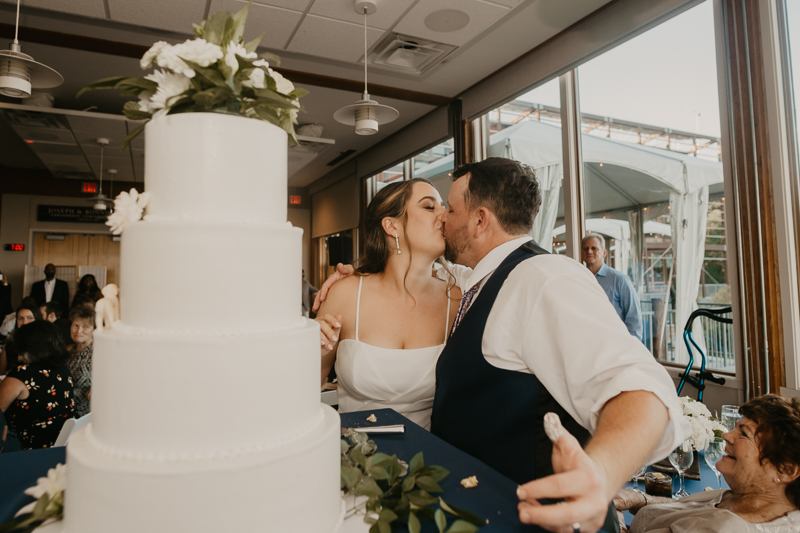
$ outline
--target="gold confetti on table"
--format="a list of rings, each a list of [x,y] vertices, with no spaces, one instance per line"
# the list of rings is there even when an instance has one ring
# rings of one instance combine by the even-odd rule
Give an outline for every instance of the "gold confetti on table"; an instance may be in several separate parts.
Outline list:
[[[461,480],[461,485],[466,488],[472,488],[477,487],[478,483],[477,477],[475,476],[471,476],[469,477]]]
[[[371,414],[366,420],[373,423],[377,422],[377,417],[373,414]]]

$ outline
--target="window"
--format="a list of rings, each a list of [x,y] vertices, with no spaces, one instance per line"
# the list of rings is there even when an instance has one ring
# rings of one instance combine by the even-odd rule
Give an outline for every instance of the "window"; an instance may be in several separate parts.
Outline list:
[[[419,178],[428,179],[431,183],[439,192],[444,202],[446,203],[450,189],[451,177],[454,167],[454,148],[453,139],[451,138],[437,145],[430,149],[424,151],[412,158],[413,164],[413,178]]]
[[[723,172],[720,160],[720,128],[712,2],[705,2],[579,67],[585,218],[586,231],[601,235],[607,249],[605,265],[629,277],[641,304],[642,318],[637,335],[660,361],[685,364],[689,359],[682,332],[689,316],[694,309],[727,307],[731,304],[726,254],[726,220],[723,199]],[[708,357],[708,368],[735,372],[732,326],[701,317],[693,322],[693,337]],[[695,362],[699,365],[699,357],[695,350]]]

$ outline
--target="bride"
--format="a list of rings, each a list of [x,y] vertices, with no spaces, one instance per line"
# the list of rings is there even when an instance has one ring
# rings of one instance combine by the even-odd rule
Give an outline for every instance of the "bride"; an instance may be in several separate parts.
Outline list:
[[[451,284],[431,276],[434,260],[443,254],[445,247],[441,218],[444,208],[439,192],[424,179],[415,179],[386,185],[369,204],[365,218],[365,252],[357,261],[356,275],[345,278],[333,286],[319,309],[317,319],[321,326],[322,383],[335,363],[338,380],[339,412],[392,408],[424,428],[429,429],[435,386],[435,366],[456,314],[461,296],[460,290]]]

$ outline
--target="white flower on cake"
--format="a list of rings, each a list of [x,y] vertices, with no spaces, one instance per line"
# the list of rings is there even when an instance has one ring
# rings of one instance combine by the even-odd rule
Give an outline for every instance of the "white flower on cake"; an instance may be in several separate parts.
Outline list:
[[[683,414],[690,423],[692,428],[692,434],[690,438],[692,445],[695,450],[703,450],[709,439],[714,437],[718,432],[720,436],[727,430],[719,421],[713,419],[711,413],[704,404],[689,397],[678,397],[682,407]]]
[[[88,90],[118,88],[139,97],[138,101],[125,102],[123,113],[131,120],[145,123],[129,133],[123,142],[123,148],[134,138],[142,133],[147,121],[164,115],[192,112],[219,112],[266,121],[286,131],[290,144],[298,144],[294,129],[300,107],[298,99],[308,93],[303,89],[298,89],[280,74],[271,70],[269,65],[280,60],[271,53],[257,53],[260,37],[246,43],[243,38],[249,5],[234,15],[226,11],[218,11],[199,25],[193,25],[196,38],[174,45],[160,40],[147,50],[140,61],[141,69],[156,67],[160,69],[144,77],[117,77],[100,80],[82,89],[77,96]]]
[[[126,226],[131,223],[141,220],[143,212],[149,201],[150,197],[149,193],[145,192],[140,194],[135,188],[128,192],[122,192],[114,199],[114,211],[108,218],[106,225],[110,226],[113,234],[117,235],[121,234]]]
[[[168,107],[171,103],[171,99],[183,93],[192,86],[191,80],[184,75],[171,73],[163,70],[156,70],[144,78],[158,83],[158,90],[149,99],[149,112],[160,110]],[[140,108],[142,104],[140,100]]]
[[[31,496],[37,500],[23,507],[16,513],[16,517],[32,512],[40,499],[46,494],[49,501],[45,510],[46,513],[51,516],[43,525],[59,519],[63,508],[63,494],[66,487],[66,466],[63,464],[59,464],[55,467],[48,470],[47,477],[42,477],[37,480],[37,485],[29,488],[24,491],[25,494]]]

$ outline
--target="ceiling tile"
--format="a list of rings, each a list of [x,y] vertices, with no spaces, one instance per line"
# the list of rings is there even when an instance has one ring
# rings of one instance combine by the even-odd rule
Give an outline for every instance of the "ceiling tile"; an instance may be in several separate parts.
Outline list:
[[[309,13],[337,20],[356,23],[363,27],[364,20],[363,15],[355,12],[353,0],[316,0]],[[376,12],[367,16],[367,27],[382,29],[389,29],[415,1],[413,0],[392,0],[388,2],[382,2]]]
[[[153,28],[173,31],[185,34],[193,34],[192,23],[200,23],[203,19],[207,0],[188,0],[174,1],[152,0],[107,0],[111,19],[116,21]]]
[[[96,18],[106,19],[106,15],[103,0],[71,0],[67,2],[60,0],[22,0],[21,4],[23,8],[26,7],[38,8],[42,9],[69,13]],[[16,4],[16,0],[0,0],[6,3]]]
[[[393,30],[396,32],[456,46],[462,46],[475,38],[508,12],[507,8],[475,0],[460,0],[457,4],[458,10],[469,16],[469,22],[461,29],[455,31],[443,32],[433,31],[426,26],[425,21],[430,15],[443,10],[453,11],[454,2],[448,0],[420,0],[411,10],[397,25]]]
[[[350,23],[338,21],[312,15],[307,15],[287,48],[290,51],[354,63],[359,61],[363,57],[364,35],[363,27]],[[385,32],[368,27],[368,47],[372,46]]]
[[[245,41],[251,41],[264,31],[264,36],[260,45],[266,47],[276,49],[283,49],[293,32],[302,17],[302,13],[253,3],[248,13],[244,37]],[[239,11],[246,3],[239,0],[213,0],[211,5],[210,14],[220,10],[227,10],[231,12]]]
[[[312,0],[254,0],[254,5],[261,5],[279,7],[304,12]]]
[[[521,4],[523,0],[482,0],[483,2],[488,3],[496,4],[508,7],[513,8]]]

